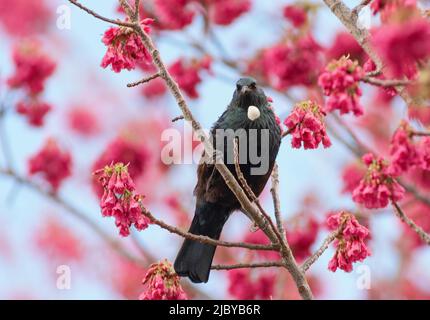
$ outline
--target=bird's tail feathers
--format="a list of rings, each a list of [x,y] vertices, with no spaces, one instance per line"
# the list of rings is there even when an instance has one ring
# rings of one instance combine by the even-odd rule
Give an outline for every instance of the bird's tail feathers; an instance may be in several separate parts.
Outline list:
[[[186,238],[178,254],[174,264],[175,271],[180,276],[189,277],[192,282],[199,283],[208,281],[210,270],[215,252],[216,246],[211,245],[187,239]],[[222,229],[230,214],[231,210],[223,206],[212,203],[205,202],[197,204],[195,214],[189,230],[193,234],[206,236],[218,240],[220,236]]]

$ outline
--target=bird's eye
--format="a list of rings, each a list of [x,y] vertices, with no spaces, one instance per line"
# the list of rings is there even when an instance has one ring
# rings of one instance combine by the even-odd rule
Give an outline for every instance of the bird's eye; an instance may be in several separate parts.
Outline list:
[[[256,84],[257,83],[253,82],[249,85],[249,88],[254,89],[256,89]]]
[[[242,86],[238,84],[237,83],[236,87],[239,92],[242,88]]]

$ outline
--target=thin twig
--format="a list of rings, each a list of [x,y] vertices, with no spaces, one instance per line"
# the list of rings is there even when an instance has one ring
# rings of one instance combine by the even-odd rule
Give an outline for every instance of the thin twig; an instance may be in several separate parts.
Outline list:
[[[114,24],[120,26],[126,27],[133,28],[133,24],[131,23],[119,20],[118,19],[116,20],[104,17],[92,10],[81,4],[76,0],[68,0],[69,2],[84,11],[98,19],[108,23]]]
[[[254,268],[258,268],[279,267],[283,267],[284,263],[281,261],[273,261],[271,262],[248,263],[241,263],[230,265],[214,265],[210,268],[213,270],[231,270],[235,269]]]
[[[135,87],[148,82],[157,78],[161,76],[160,75],[159,73],[156,73],[154,74],[136,82],[131,83],[127,84],[127,87],[132,88],[130,87]]]
[[[282,236],[285,242],[286,240],[286,234],[284,229],[283,224],[281,213],[281,208],[279,194],[279,178],[278,167],[277,163],[275,163],[271,176],[272,186],[270,191],[271,191],[274,207],[275,218],[277,223],[277,227],[279,232]]]
[[[359,14],[362,9],[368,5],[371,1],[372,0],[362,0],[361,3],[356,6],[352,9],[352,15],[357,19]]]
[[[295,128],[295,125],[294,127],[284,131],[281,136],[283,138],[287,136],[293,132]]]
[[[410,84],[410,80],[398,79],[381,79],[373,77],[366,76],[361,79],[364,82],[374,85],[382,87],[387,87],[404,86]]]
[[[313,254],[305,260],[301,267],[302,272],[306,272],[312,265],[325,251],[329,246],[331,242],[333,242],[339,234],[343,228],[343,225],[331,233],[327,236],[318,250]]]
[[[414,136],[430,136],[430,132],[426,132],[420,131],[422,132],[418,131],[413,131],[412,134]]]
[[[240,166],[239,151],[239,146],[237,140],[238,139],[234,139],[234,157],[235,169],[237,177],[243,188],[248,195],[249,199],[256,204],[262,214],[263,214],[273,231],[275,233],[279,243],[283,243],[285,240],[281,234],[280,234],[268,213],[264,209],[259,201],[259,200],[247,182],[241,170]]]
[[[175,234],[187,239],[199,242],[216,246],[230,247],[239,248],[244,248],[252,250],[258,250],[275,251],[279,250],[279,246],[273,245],[268,245],[256,244],[241,242],[230,242],[212,239],[212,238],[205,236],[196,235],[182,230],[176,227],[170,225],[161,220],[154,217],[151,212],[147,210],[144,206],[141,206],[142,212],[145,216],[149,218],[151,222],[168,231]]]
[[[428,234],[411,219],[406,215],[397,203],[393,201],[392,203],[398,217],[405,223],[413,230],[417,233],[420,238],[428,245],[430,245],[430,235]]]
[[[183,117],[185,116],[182,115],[178,116],[172,119],[171,122],[176,122],[180,120],[183,120],[185,118]]]

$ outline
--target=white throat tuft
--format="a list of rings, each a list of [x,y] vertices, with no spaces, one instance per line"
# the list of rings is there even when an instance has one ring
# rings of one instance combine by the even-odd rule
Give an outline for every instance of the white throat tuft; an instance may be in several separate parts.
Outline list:
[[[260,110],[255,106],[249,106],[248,108],[247,115],[250,120],[253,121],[259,118],[260,116]]]

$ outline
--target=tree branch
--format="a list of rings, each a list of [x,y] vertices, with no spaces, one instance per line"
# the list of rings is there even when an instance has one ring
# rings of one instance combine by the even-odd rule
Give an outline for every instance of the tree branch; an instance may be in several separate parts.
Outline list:
[[[373,77],[366,76],[361,79],[364,82],[374,85],[382,87],[388,87],[405,86],[409,84],[410,82],[409,80],[397,79],[381,79]]]
[[[357,16],[340,0],[323,0],[324,2],[334,14],[354,37],[359,44],[368,55],[373,62],[374,62],[376,66],[376,70],[380,71],[384,71],[384,65],[382,61],[375,51],[374,51],[369,42],[369,35],[366,29],[360,29],[357,25]],[[396,86],[395,88],[398,94],[402,97],[405,102],[407,106],[413,105],[417,106],[422,105],[422,101],[418,99],[411,97],[405,89],[404,91],[404,86]]]
[[[252,268],[250,269],[257,268],[280,267],[284,267],[284,263],[281,261],[272,261],[274,262],[269,262],[249,263],[241,263],[230,265],[214,265],[210,268],[213,270],[230,270],[237,269]]]
[[[272,220],[268,214],[264,209],[256,196],[248,184],[240,168],[240,163],[238,145],[236,138],[234,141],[234,161],[236,174],[240,183],[245,191],[248,195],[249,199],[256,204],[260,211],[262,213],[266,220],[265,219],[266,224],[268,223],[274,233],[275,233],[278,240],[277,243],[282,243],[283,239],[276,228]]]
[[[131,83],[127,84],[127,86],[128,88],[135,87],[148,82],[157,78],[161,76],[160,75],[159,73],[156,73],[154,74],[136,82]]]
[[[415,222],[407,216],[396,202],[392,202],[393,206],[395,209],[397,216],[413,230],[417,233],[422,240],[428,245],[430,245],[430,235],[425,232],[422,228],[415,224]]]
[[[301,269],[304,273],[305,272],[310,268],[312,264],[318,260],[318,259],[325,251],[329,246],[331,242],[333,242],[342,230],[343,229],[343,225],[328,235],[325,239],[320,247],[316,252],[306,259],[304,263],[302,264]]]
[[[69,2],[84,11],[98,19],[108,23],[114,24],[119,26],[133,28],[134,25],[131,23],[122,21],[117,19],[117,20],[112,19],[104,17],[83,5],[81,4],[76,0],[68,0]]]
[[[279,194],[279,180],[278,167],[277,163],[275,163],[271,176],[272,186],[270,191],[271,191],[274,207],[274,211],[278,229],[280,234],[282,235],[284,241],[286,241],[286,234],[284,229],[283,224],[281,213],[280,201]]]
[[[141,204],[142,214],[149,218],[152,223],[157,225],[163,229],[187,239],[199,242],[216,246],[243,248],[254,250],[279,251],[279,246],[275,245],[265,245],[248,243],[240,242],[230,242],[212,239],[212,238],[205,236],[196,235],[182,230],[176,227],[170,225],[161,220],[154,217],[151,212],[142,205]]]

